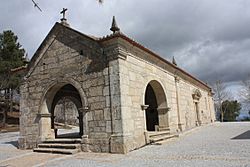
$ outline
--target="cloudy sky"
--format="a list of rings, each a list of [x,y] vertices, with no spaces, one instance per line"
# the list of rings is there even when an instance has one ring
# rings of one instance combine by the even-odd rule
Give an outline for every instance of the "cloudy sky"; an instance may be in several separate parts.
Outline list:
[[[35,0],[43,11],[42,13],[36,8],[34,8],[31,0],[1,0],[0,7],[0,31],[11,29],[17,34],[21,43],[31,57],[51,28],[61,17],[59,13],[63,7],[68,8],[67,17],[71,27],[87,34],[101,37],[111,33],[109,30],[111,23],[112,16],[115,15],[119,26],[122,32],[170,61],[174,55],[179,66],[205,82],[212,83],[219,79],[227,83],[234,93],[239,86],[239,82],[245,79],[250,72],[250,0],[145,0],[141,1],[137,0],[107,0],[101,5],[95,0]]]

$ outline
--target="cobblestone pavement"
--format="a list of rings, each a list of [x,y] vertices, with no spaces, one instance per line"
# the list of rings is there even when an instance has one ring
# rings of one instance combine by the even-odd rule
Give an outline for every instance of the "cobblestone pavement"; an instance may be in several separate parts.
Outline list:
[[[23,151],[16,149],[15,144],[18,133],[10,133],[0,134],[0,166],[46,166],[50,167],[59,166],[68,166],[66,167],[75,166],[91,166],[110,167],[117,166],[121,167],[158,166],[182,166],[189,167],[193,166],[206,167],[204,166],[220,167],[224,166],[229,167],[250,167],[250,122],[241,123],[217,123],[196,129],[184,134],[180,138],[163,143],[163,145],[153,145],[147,146],[124,155],[119,154],[97,153],[80,153],[73,155],[62,155],[52,154],[34,153],[30,151]]]

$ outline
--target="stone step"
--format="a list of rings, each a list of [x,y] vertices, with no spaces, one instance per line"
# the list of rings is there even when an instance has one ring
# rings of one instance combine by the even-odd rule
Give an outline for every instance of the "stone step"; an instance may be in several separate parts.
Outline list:
[[[173,135],[167,134],[169,135],[163,135],[151,137],[149,139],[150,143],[154,143],[165,140],[177,137],[179,137],[179,135],[177,134],[171,134]]]
[[[80,144],[81,143],[81,139],[79,138],[74,139],[62,138],[61,139],[59,138],[56,139],[43,141],[45,142],[42,143],[57,143],[72,144]]]
[[[80,150],[78,149],[68,149],[52,148],[34,148],[33,150],[34,152],[45,153],[49,153],[64,154],[74,154],[80,152]]]
[[[170,131],[170,128],[168,127],[158,127],[158,130],[161,131]]]
[[[42,144],[38,144],[38,148],[56,148],[71,149],[80,149],[81,145],[79,144],[69,144],[55,143],[40,143]]]
[[[171,133],[168,131],[155,131],[153,132],[148,132],[148,134],[149,138],[153,137],[162,136],[168,135]]]
[[[33,149],[34,152],[50,153],[67,154],[73,154],[81,151],[81,147],[80,142],[81,144],[81,139],[79,138],[59,138],[55,139],[47,140],[42,143],[38,144],[38,148]]]

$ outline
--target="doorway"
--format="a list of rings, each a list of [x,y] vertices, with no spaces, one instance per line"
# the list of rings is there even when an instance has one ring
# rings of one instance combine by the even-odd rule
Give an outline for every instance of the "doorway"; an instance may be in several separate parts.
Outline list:
[[[148,107],[145,111],[146,129],[148,131],[160,131],[165,130],[169,127],[168,122],[168,109],[167,105],[166,96],[164,90],[162,86],[158,81],[154,80],[152,80],[147,84],[145,92],[145,105],[149,106]]]
[[[146,109],[146,122],[147,130],[150,131],[155,131],[155,126],[159,125],[159,121],[157,107],[158,107],[157,102],[156,96],[153,89],[151,85],[149,84],[146,89],[145,104],[150,106]]]
[[[80,110],[82,108],[82,104],[81,100],[80,95],[76,88],[70,84],[65,84],[67,85],[62,86],[56,93],[53,99],[51,107],[51,128],[54,129],[55,134],[55,138],[78,138],[82,136],[83,134],[83,119],[82,114]]]
[[[199,126],[200,124],[199,111],[199,107],[198,102],[195,102],[195,109],[196,121],[196,125]]]

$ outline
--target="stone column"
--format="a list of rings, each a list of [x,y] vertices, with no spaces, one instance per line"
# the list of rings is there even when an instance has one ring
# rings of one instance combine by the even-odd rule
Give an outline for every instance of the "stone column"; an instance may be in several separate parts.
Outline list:
[[[87,133],[88,135],[88,129],[87,122],[88,124],[87,117],[87,112],[89,112],[89,108],[88,107],[84,107],[82,108],[78,108],[79,118],[78,116],[79,122],[79,131],[80,129],[79,135],[80,135],[82,139],[81,144],[81,150],[85,152],[89,152],[90,151],[89,146],[89,141]]]
[[[79,134],[81,137],[84,133],[86,136],[87,132],[87,127],[88,129],[87,124],[87,119],[86,114],[89,110],[89,108],[87,107],[83,107],[85,108],[78,108],[79,118],[78,116],[79,122],[79,132],[80,130]]]
[[[51,114],[49,113],[42,113],[38,114],[38,117],[40,117],[39,126],[39,139],[40,141],[44,141],[48,139],[55,139],[54,129],[51,129]]]
[[[158,131],[170,130],[169,129],[169,125],[168,114],[169,108],[167,107],[163,108],[157,108],[158,113],[159,123]]]
[[[150,143],[149,137],[147,129],[146,120],[145,123],[145,132],[144,130],[145,140],[146,144]],[[145,115],[146,109],[150,106],[148,105],[141,105],[141,108],[144,113],[143,112],[144,118],[145,121],[146,119],[146,113]]]

